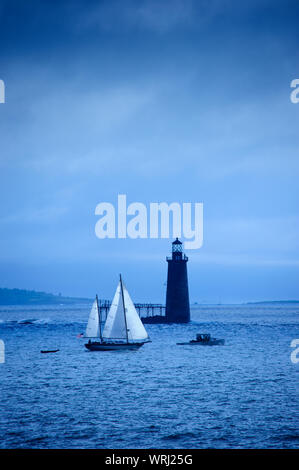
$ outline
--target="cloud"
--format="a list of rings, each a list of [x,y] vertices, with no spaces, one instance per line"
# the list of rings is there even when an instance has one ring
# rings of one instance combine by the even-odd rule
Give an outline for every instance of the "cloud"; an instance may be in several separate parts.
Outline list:
[[[12,15],[18,10],[12,1],[1,32],[5,44],[4,77],[7,88],[7,101],[0,111],[2,227],[2,256],[9,260],[40,263],[46,258],[49,263],[80,258],[88,266],[98,255],[97,270],[115,269],[118,256],[134,260],[158,261],[163,240],[158,240],[154,250],[152,240],[130,246],[114,239],[112,244],[99,243],[94,234],[96,204],[102,201],[114,202],[118,193],[127,193],[129,201],[205,202],[204,246],[196,253],[192,251],[192,261],[205,264],[206,271],[209,264],[237,265],[246,272],[246,266],[255,265],[257,275],[263,271],[260,266],[296,266],[299,257],[298,236],[298,220],[290,215],[298,213],[297,178],[299,168],[298,151],[298,106],[290,103],[290,80],[296,76],[296,61],[292,47],[296,33],[293,9],[275,9],[275,3],[265,0],[244,3],[228,0],[194,1],[182,0],[127,0],[79,1],[42,2],[38,5],[22,2],[22,15]],[[279,13],[286,15],[279,24]]]
[[[264,256],[258,256],[250,254],[232,254],[208,253],[202,253],[192,257],[192,262],[202,265],[206,265],[210,266],[214,265],[221,266],[229,266],[244,267],[248,266],[257,267],[299,267],[299,257],[297,258],[288,259],[275,257],[269,259]]]
[[[193,0],[141,0],[137,1],[131,0],[114,0],[103,2],[86,10],[81,12],[80,17],[77,21],[76,26],[78,30],[84,30],[92,28],[98,28],[107,31],[114,31],[123,32],[131,29],[140,30],[146,30],[158,33],[166,33],[181,26],[191,25],[193,9]]]
[[[247,18],[245,17],[256,14],[257,9],[271,5],[271,0],[254,0],[246,3],[229,0],[127,0],[103,0],[100,2],[91,2],[87,9],[85,2],[67,10],[72,17],[72,26],[75,30],[83,32],[94,29],[109,33],[114,32],[121,33],[125,33],[129,31],[142,31],[160,34],[164,34],[181,29],[192,31],[202,27],[206,27],[216,18],[221,18],[228,13],[232,18],[237,17],[239,22]]]
[[[140,115],[144,115],[147,109],[156,99],[156,90],[148,83],[141,85],[136,84],[126,85],[120,82],[112,84],[102,82],[90,86],[80,74],[66,81],[55,76],[49,67],[47,86],[43,87],[45,76],[45,70],[41,71],[38,66],[34,65],[30,82],[11,81],[10,85],[14,92],[15,103],[9,103],[5,110],[8,114],[1,116],[1,140],[3,151],[0,156],[0,164],[2,168],[12,168],[16,165],[26,169],[49,174],[58,172],[74,173],[96,171],[110,171],[112,162],[121,164],[126,151],[125,137],[115,139],[119,134],[125,136],[124,131],[137,124]],[[17,151],[16,142],[23,150]],[[12,140],[12,120],[14,137]]]
[[[209,219],[204,222],[204,244],[202,249],[195,253],[194,260],[199,263],[224,265],[283,266],[299,266],[299,243],[298,239],[299,225],[299,216],[295,215],[291,215],[281,216],[279,215],[275,217],[244,217]]]
[[[30,207],[30,209],[23,209],[19,211],[1,218],[0,219],[0,224],[5,225],[15,224],[19,225],[27,224],[49,224],[65,215],[68,211],[68,208],[60,206],[47,206],[38,208]]]

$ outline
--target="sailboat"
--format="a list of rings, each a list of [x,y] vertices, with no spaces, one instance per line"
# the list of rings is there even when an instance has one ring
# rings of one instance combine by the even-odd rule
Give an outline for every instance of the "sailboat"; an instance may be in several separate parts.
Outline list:
[[[84,346],[91,351],[108,350],[114,350],[137,349],[150,340],[142,322],[139,317],[134,305],[120,275],[120,279],[111,305],[102,331],[101,313],[99,308],[97,295],[93,305],[90,314],[86,330],[85,335],[90,340]]]

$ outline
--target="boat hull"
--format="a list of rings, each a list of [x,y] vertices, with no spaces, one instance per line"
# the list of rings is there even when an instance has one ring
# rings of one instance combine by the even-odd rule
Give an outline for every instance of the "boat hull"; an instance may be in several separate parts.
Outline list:
[[[55,349],[57,350],[41,350],[40,352],[44,354],[47,353],[55,353],[59,351],[59,349]]]
[[[85,346],[88,350],[93,351],[100,351],[119,350],[135,350],[140,348],[144,343],[145,342],[135,343],[118,343],[92,342],[90,343],[86,343]]]
[[[176,344],[178,345],[193,345],[206,346],[223,345],[225,344],[225,340],[223,339],[216,339],[208,342],[196,341],[195,340],[187,342],[179,343]]]

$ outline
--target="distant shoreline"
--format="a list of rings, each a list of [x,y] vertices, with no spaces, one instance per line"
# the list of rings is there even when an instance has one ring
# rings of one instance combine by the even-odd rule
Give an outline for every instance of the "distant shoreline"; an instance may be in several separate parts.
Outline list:
[[[0,288],[0,305],[49,305],[68,304],[72,304],[80,302],[89,302],[93,299],[85,298],[67,297],[65,296],[52,294],[33,290]]]
[[[0,288],[0,306],[11,305],[50,305],[69,304],[91,302],[94,300],[90,298],[74,297],[70,297],[37,291],[14,288],[15,289],[4,288]],[[299,303],[299,300],[274,300],[276,301],[264,300],[266,301],[245,302],[239,303],[234,305],[264,305],[268,304],[272,305],[285,304],[295,304]],[[218,304],[220,303],[203,303],[196,302],[190,303],[190,307],[204,307],[209,305],[218,306],[233,305],[229,303]]]
[[[282,300],[270,301],[265,300],[265,301],[250,302],[246,302],[246,305],[255,304],[253,305],[262,304],[288,304],[299,303],[299,300]]]

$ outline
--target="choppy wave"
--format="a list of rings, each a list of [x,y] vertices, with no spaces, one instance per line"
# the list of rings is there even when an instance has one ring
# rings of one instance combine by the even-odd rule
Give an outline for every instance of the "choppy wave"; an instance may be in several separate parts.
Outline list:
[[[69,321],[71,322],[61,320],[46,318],[24,318],[22,319],[18,319],[8,320],[0,319],[0,325],[5,326],[24,326],[28,325],[39,326],[52,325],[69,326],[82,323],[83,322]]]
[[[290,340],[299,336],[298,312],[273,312],[273,324],[264,324],[270,320],[269,309],[264,316],[252,307],[234,308],[227,315],[227,308],[218,309],[217,318],[212,317],[213,312],[202,312],[189,325],[145,325],[153,341],[134,353],[121,351],[115,354],[86,351],[83,341],[76,339],[77,334],[85,330],[90,308],[64,310],[57,306],[56,310],[20,309],[0,310],[0,336],[5,342],[5,365],[0,365],[1,393],[0,448],[7,448],[134,448],[213,448],[217,447],[244,448],[298,448],[298,365],[291,362]],[[198,331],[207,331],[227,342],[222,348],[202,348],[176,347],[176,341],[191,339]],[[59,354],[40,354],[40,350],[59,349]]]
[[[16,325],[28,325],[41,324],[41,325],[50,323],[52,321],[49,319],[41,319],[27,318],[29,319],[10,320],[8,320],[0,319],[0,323],[2,324],[15,326]]]
[[[181,432],[177,433],[172,433],[168,435],[162,437],[163,440],[168,440],[173,441],[185,439],[196,438],[198,437],[198,433],[190,432]]]

